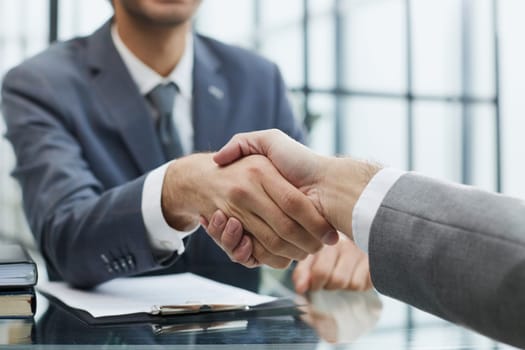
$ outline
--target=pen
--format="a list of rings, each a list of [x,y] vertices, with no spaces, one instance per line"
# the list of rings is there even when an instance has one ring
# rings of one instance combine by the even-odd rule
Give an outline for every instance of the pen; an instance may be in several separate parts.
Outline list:
[[[166,315],[187,314],[191,313],[212,312],[222,311],[239,310],[249,310],[249,306],[245,305],[219,304],[193,304],[191,305],[167,305],[157,306],[157,305],[153,307],[152,314],[159,315]]]

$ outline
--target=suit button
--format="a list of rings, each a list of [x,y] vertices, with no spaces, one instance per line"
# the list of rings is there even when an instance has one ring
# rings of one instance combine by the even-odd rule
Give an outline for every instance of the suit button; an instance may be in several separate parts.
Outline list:
[[[101,254],[100,257],[101,259],[104,263],[106,267],[107,272],[111,274],[115,272],[114,271],[110,264],[110,262],[106,255],[105,254]]]
[[[112,266],[113,268],[116,272],[120,272],[120,268],[119,264],[117,260],[113,260],[112,262]]]
[[[123,257],[118,261],[120,262],[120,266],[121,266],[123,270],[128,270],[128,266],[126,261],[124,257]]]
[[[134,269],[135,267],[135,263],[134,259],[132,255],[127,255],[127,258],[126,256],[128,267],[129,265],[131,269]]]

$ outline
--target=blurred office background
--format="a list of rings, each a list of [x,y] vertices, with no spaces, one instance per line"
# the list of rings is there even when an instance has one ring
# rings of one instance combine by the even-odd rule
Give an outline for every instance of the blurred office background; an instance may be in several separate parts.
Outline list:
[[[197,30],[204,34],[257,51],[279,65],[290,90],[290,97],[297,114],[310,131],[310,146],[323,154],[348,154],[404,169],[414,170],[445,179],[472,184],[525,199],[525,46],[523,42],[525,1],[521,0],[205,0],[195,22]],[[6,71],[26,58],[44,49],[53,41],[89,34],[110,17],[112,12],[107,0],[0,0],[0,79]],[[15,161],[9,144],[4,139],[0,143],[0,232],[13,238],[27,241],[29,237],[20,206],[19,188],[9,175]],[[400,322],[431,322],[428,316],[409,310],[394,310],[386,320],[385,329]],[[5,132],[2,120],[0,131]]]

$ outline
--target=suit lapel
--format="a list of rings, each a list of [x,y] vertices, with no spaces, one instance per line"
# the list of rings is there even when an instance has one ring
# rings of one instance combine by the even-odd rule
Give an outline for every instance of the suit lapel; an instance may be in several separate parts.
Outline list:
[[[109,118],[113,121],[123,140],[133,157],[142,173],[146,173],[164,162],[164,157],[154,128],[152,116],[144,98],[140,93],[112,42],[110,33],[111,25],[110,20],[88,39],[88,54],[87,61],[93,75],[92,85],[98,98],[102,101]]]
[[[193,107],[194,147],[194,151],[198,152],[209,151],[215,151],[223,145],[227,136],[227,123],[229,104],[229,98],[227,81],[221,70],[221,66],[220,62],[213,52],[208,48],[201,37],[196,34],[194,43],[195,49],[194,82]]]

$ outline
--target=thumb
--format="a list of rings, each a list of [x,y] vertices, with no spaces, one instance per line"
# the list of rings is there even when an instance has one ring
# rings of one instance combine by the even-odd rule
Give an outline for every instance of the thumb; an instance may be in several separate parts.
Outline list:
[[[273,139],[281,132],[275,129],[268,130],[246,133],[241,133],[236,135],[212,157],[213,159],[218,165],[223,166],[227,165],[245,156],[257,154],[268,156],[270,145]]]
[[[213,156],[213,160],[220,166],[224,166],[229,164],[241,158],[246,155],[244,150],[249,148],[245,146],[247,142],[242,133],[237,135],[236,135],[224,146]]]

